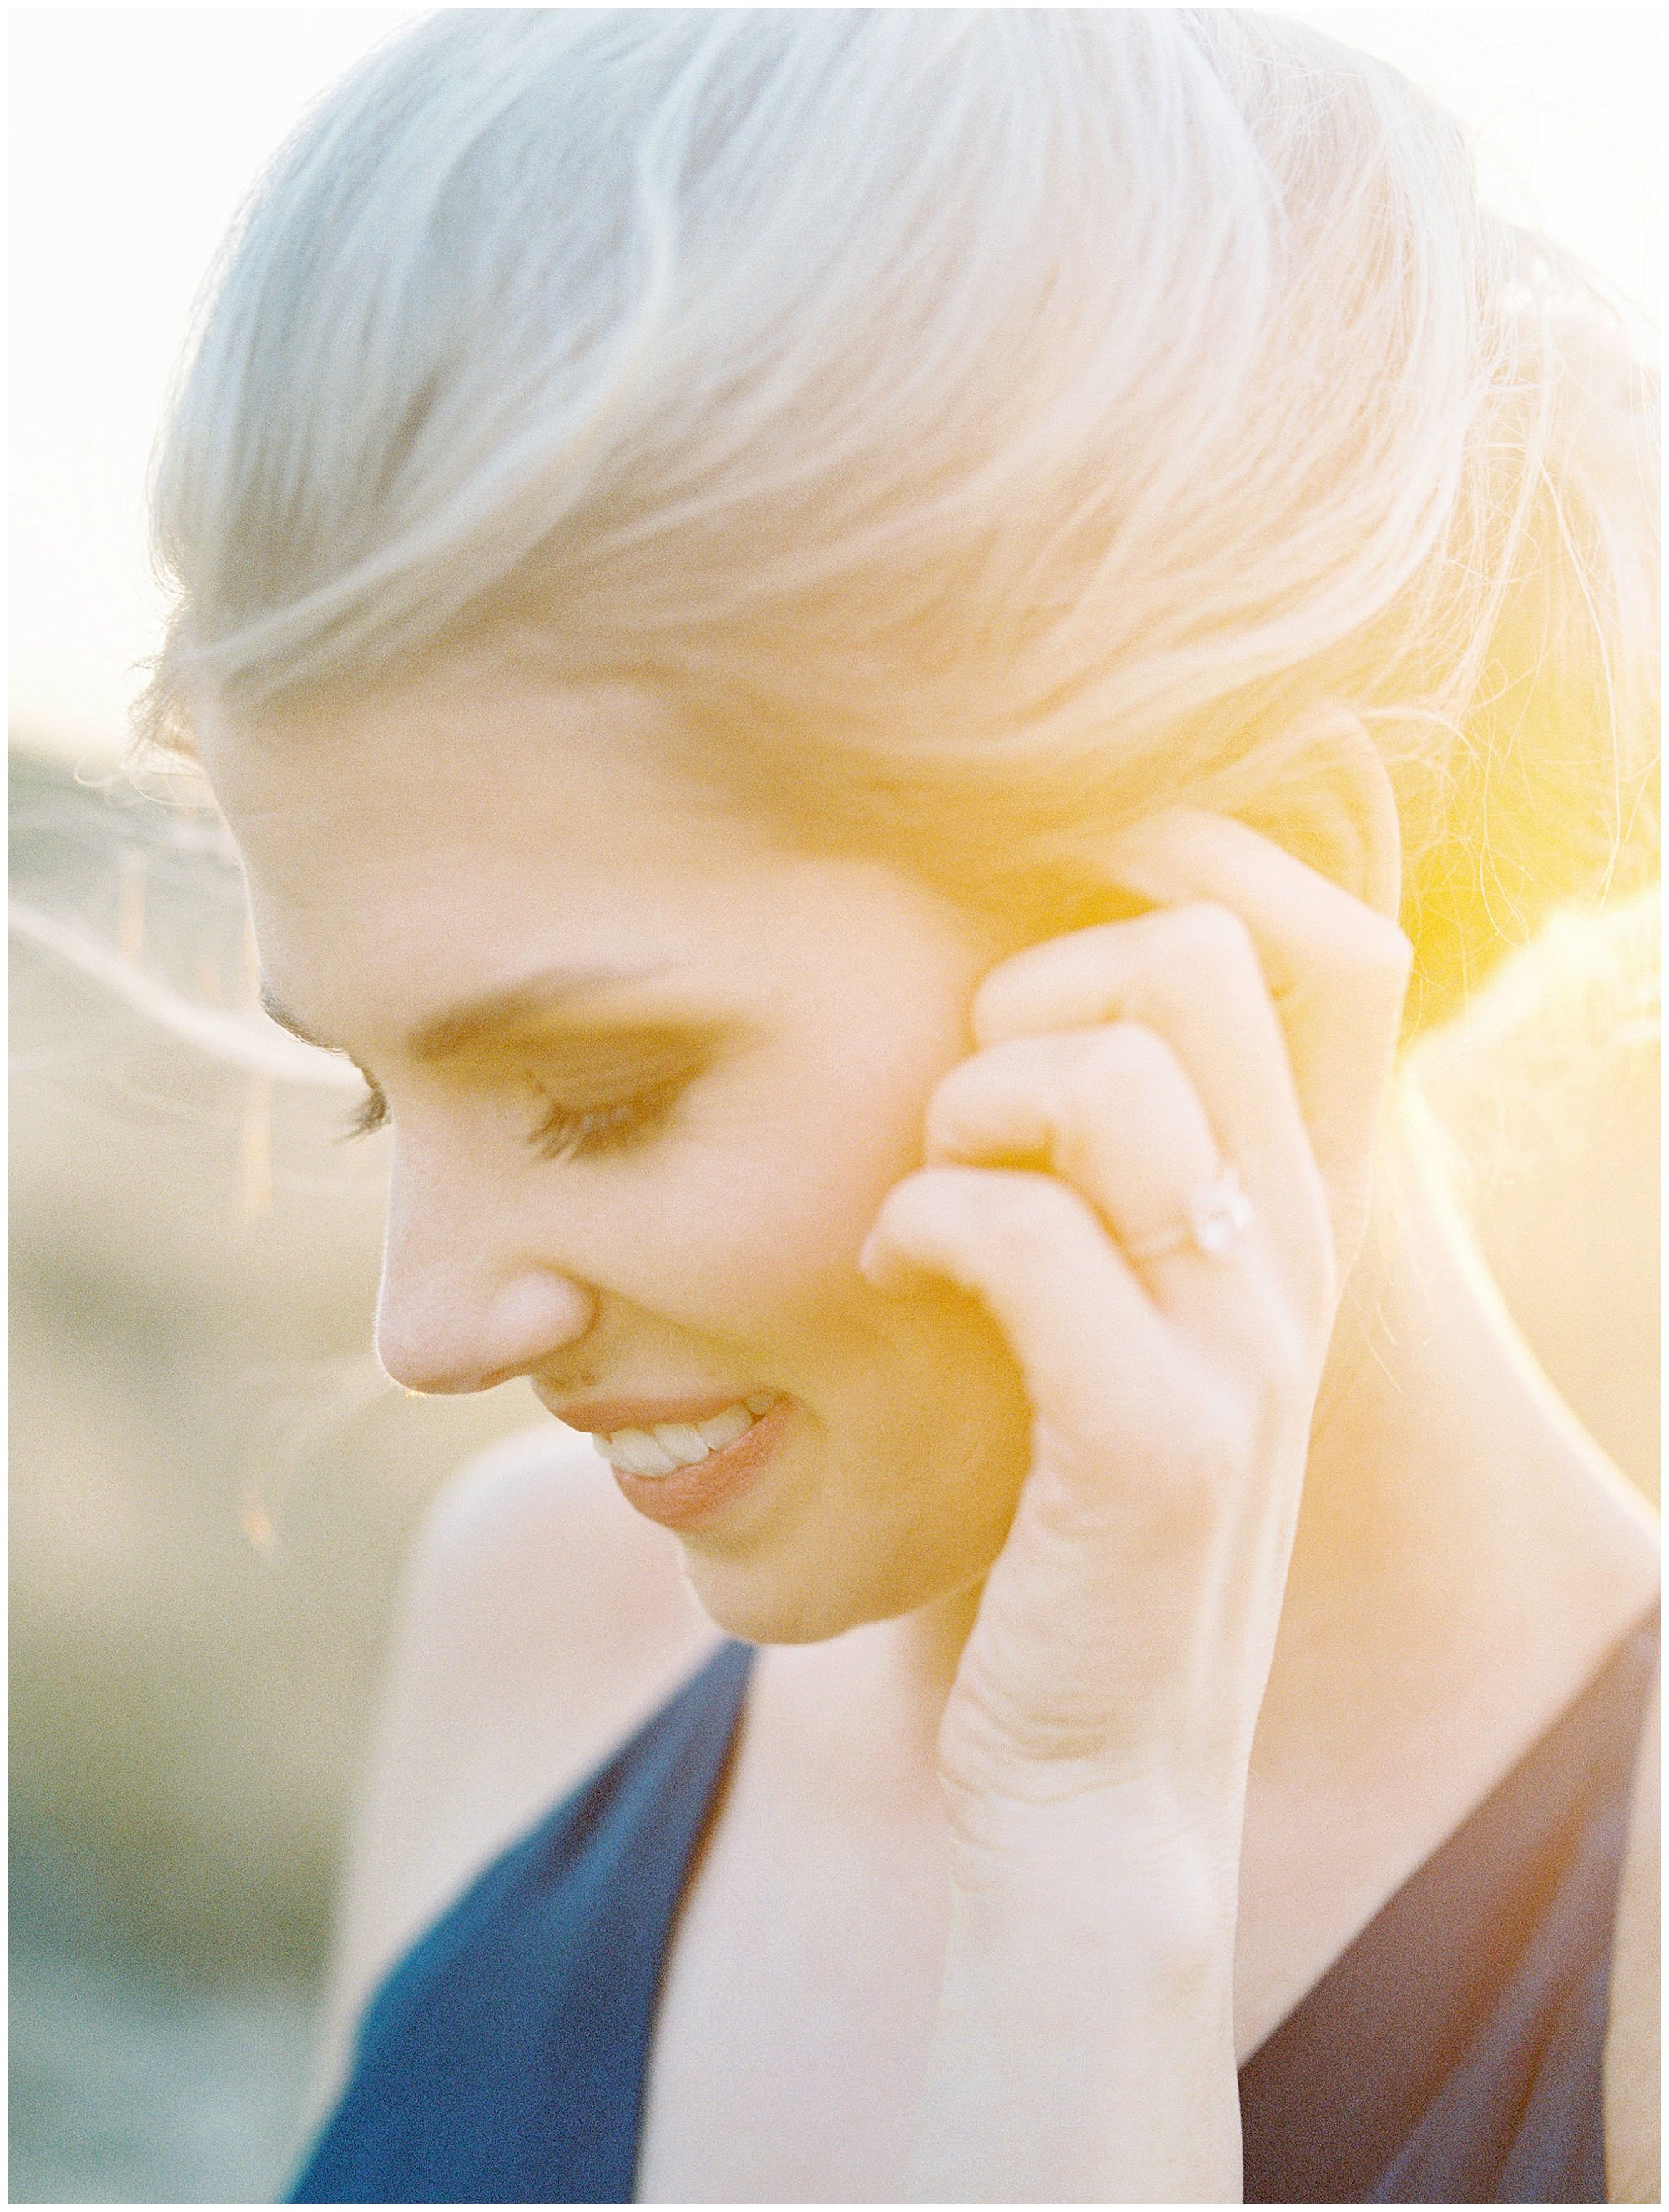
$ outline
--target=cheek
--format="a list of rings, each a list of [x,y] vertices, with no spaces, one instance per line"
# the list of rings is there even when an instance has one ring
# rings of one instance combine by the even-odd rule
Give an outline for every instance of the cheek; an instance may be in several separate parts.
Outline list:
[[[920,1163],[924,1108],[933,1083],[957,1054],[955,1041],[938,1049],[819,1051],[790,1075],[763,1084],[729,1122],[716,1109],[680,1141],[633,1232],[642,1255],[644,1304],[670,1316],[680,1314],[709,1327],[722,1322],[738,1333],[768,1334],[797,1312],[809,1318],[884,1306],[856,1269],[857,1255],[889,1188]]]
[[[857,1255],[891,1185],[915,1163],[895,1136],[829,1116],[808,1117],[794,1127],[781,1123],[737,1157],[710,1160],[710,1177],[697,1170],[683,1182],[677,1228],[659,1237],[655,1280],[658,1301],[709,1304],[717,1286],[736,1327],[767,1329],[792,1310],[816,1310],[874,1296],[856,1267]]]

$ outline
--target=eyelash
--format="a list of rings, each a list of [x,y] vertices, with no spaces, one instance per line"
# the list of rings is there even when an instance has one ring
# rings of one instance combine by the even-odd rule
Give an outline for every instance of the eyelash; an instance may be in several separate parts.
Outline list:
[[[366,1095],[352,1113],[345,1134],[350,1139],[368,1136],[385,1127],[390,1118],[385,1097],[379,1086],[366,1076]]]
[[[575,1110],[549,1100],[546,1112],[525,1139],[541,1160],[554,1161],[623,1150],[652,1133],[669,1115],[681,1086],[672,1084],[599,1109]],[[385,1094],[368,1076],[367,1096],[352,1117],[347,1133],[350,1139],[370,1135],[385,1127],[391,1119]]]

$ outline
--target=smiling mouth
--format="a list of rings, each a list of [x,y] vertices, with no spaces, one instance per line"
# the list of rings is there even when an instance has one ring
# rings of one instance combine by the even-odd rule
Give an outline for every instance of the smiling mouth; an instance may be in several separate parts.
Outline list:
[[[535,1380],[533,1392],[548,1411],[570,1429],[589,1435],[600,1455],[616,1470],[646,1481],[663,1480],[701,1467],[709,1458],[727,1452],[784,1401],[780,1393],[768,1388],[726,1399],[718,1393],[629,1396],[580,1401],[564,1401]]]
[[[713,1524],[736,1531],[730,1510],[756,1486],[775,1459],[778,1447],[794,1424],[797,1408],[793,1399],[767,1390],[727,1405],[700,1401],[680,1407],[664,1401],[655,1411],[682,1411],[694,1419],[592,1431],[592,1440],[628,1503],[647,1519],[692,1534]],[[616,1418],[622,1402],[606,1410]]]
[[[715,1414],[698,1421],[659,1423],[651,1427],[628,1426],[604,1433],[592,1432],[598,1450],[617,1470],[647,1480],[665,1479],[683,1470],[701,1466],[707,1459],[737,1443],[780,1401],[779,1394],[765,1390],[731,1404]]]

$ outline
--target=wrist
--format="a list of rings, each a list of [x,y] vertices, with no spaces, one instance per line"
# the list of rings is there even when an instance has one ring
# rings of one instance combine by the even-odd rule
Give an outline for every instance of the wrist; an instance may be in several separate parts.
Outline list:
[[[1001,1846],[959,1841],[953,1848],[950,1867],[954,1929],[965,1942],[993,1942],[1010,1933],[1022,1944],[1088,1957],[1114,1950],[1126,1965],[1149,1960],[1156,1971],[1190,1971],[1198,1961],[1232,1960],[1238,1899],[1236,1859],[1195,1838],[1033,1834],[1008,1837]]]
[[[1223,1878],[1213,1855],[1187,1850],[1160,1855],[1126,1837],[1033,1832],[1002,1850],[959,1842],[952,1855],[952,1915],[909,2197],[926,2200],[1218,2201],[1238,2194],[1239,2148],[1233,2014],[1235,1884]]]
[[[961,1889],[1015,1888],[1059,1878],[1101,1879],[1124,1891],[1133,1887],[1184,1904],[1237,1895],[1244,1804],[1243,1786],[1227,1792],[1187,1791],[1169,1778],[1025,1796],[950,1794],[953,1883]]]

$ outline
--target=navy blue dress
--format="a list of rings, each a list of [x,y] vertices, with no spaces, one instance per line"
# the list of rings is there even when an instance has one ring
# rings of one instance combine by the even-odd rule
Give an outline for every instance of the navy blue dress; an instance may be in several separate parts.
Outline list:
[[[1601,2079],[1611,1936],[1636,1740],[1658,1664],[1655,1614],[1624,1641],[1587,1690],[1466,1822],[1399,1891],[1240,2072],[1247,2202],[1604,2202]],[[729,1642],[626,1745],[485,1871],[394,1967],[364,2014],[351,2080],[294,2186],[292,2202],[628,2203],[632,2197],[651,2031],[673,1916],[737,1735],[753,1652]]]

